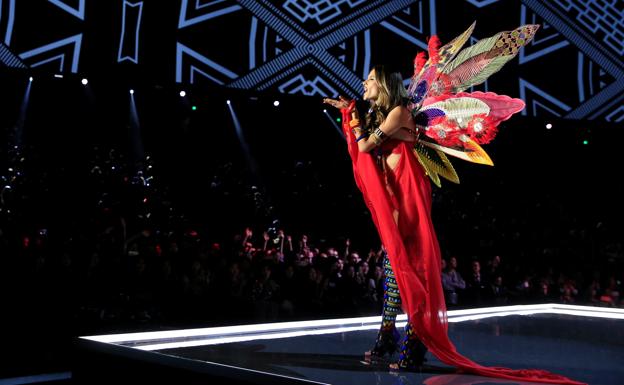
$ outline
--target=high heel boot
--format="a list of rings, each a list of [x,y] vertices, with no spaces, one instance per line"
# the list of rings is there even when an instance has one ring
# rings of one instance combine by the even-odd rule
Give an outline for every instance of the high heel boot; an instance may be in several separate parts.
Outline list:
[[[380,358],[386,355],[391,356],[398,351],[399,345],[399,340],[400,336],[394,324],[393,324],[388,327],[382,327],[379,331],[374,347],[365,354],[372,358]]]
[[[401,350],[399,359],[396,363],[391,365],[391,369],[411,371],[420,371],[424,362],[427,361],[425,357],[427,350],[426,346],[418,338],[413,331],[409,322],[405,327],[406,333],[401,345]]]

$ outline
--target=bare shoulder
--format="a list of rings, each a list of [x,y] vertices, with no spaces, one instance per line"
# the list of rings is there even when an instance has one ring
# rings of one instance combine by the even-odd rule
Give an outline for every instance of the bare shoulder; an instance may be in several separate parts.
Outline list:
[[[403,106],[397,106],[392,109],[388,115],[388,117],[392,117],[397,120],[402,121],[411,120],[411,114],[407,107]]]
[[[402,106],[396,106],[389,112],[388,116],[390,116],[392,115],[396,117],[400,117],[409,112],[406,107]]]
[[[412,128],[414,127],[414,123],[412,115],[410,111],[407,107],[403,106],[398,106],[393,109],[393,111],[396,111],[397,117],[400,121],[401,122],[403,127]]]

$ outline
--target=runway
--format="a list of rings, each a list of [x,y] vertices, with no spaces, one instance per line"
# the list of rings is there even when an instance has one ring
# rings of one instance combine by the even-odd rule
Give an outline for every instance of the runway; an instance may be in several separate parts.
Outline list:
[[[370,363],[363,360],[363,352],[371,348],[379,325],[379,317],[248,325],[82,337],[78,340],[77,369],[73,378],[80,383],[109,382],[113,380],[131,379],[144,381],[168,379],[177,383],[207,383],[213,380],[225,381],[229,384],[343,384],[347,385],[390,384],[426,384],[430,385],[453,384],[521,384],[517,382],[455,373],[455,369],[443,364],[430,354],[422,372],[395,372],[388,370],[386,361]],[[449,311],[449,334],[459,352],[483,365],[516,368],[540,368],[592,384],[621,384],[624,377],[624,309],[544,304]],[[125,374],[118,371],[123,366]]]

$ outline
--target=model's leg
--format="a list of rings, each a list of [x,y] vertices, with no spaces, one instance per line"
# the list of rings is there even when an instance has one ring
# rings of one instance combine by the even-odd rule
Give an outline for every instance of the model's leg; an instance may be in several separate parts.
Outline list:
[[[395,277],[390,264],[387,254],[384,253],[384,295],[382,315],[382,323],[374,347],[366,354],[375,357],[381,357],[387,354],[391,355],[398,350],[398,346],[399,334],[395,325],[396,318],[401,310],[401,301],[398,288]]]

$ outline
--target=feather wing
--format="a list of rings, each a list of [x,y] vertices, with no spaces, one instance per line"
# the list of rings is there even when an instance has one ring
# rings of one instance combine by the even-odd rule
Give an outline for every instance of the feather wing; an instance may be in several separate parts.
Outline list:
[[[482,83],[493,74],[497,72],[508,62],[516,56],[520,48],[531,41],[540,25],[524,25],[512,31],[507,31],[501,32],[489,38],[481,40],[472,46],[461,51],[452,62],[448,63],[442,71],[444,74],[448,75],[448,81],[451,85],[452,92],[459,92],[471,87]]]
[[[454,58],[458,53],[472,34],[477,22],[473,22],[463,33],[455,38],[450,42],[440,48],[435,48],[435,55],[429,55],[429,59],[423,64],[424,58],[424,54],[420,52],[415,59],[414,72],[407,89],[411,98],[414,96],[418,86],[421,88],[425,87],[422,92],[420,100],[425,97],[430,86],[440,72],[440,68],[442,68]],[[429,74],[427,83],[422,83],[425,74]],[[432,56],[437,59],[432,60]]]
[[[454,168],[444,152],[437,148],[426,145],[430,143],[423,140],[419,140],[415,143],[413,151],[416,155],[419,162],[423,167],[425,171],[435,185],[441,187],[440,175],[441,176],[454,183],[459,183],[459,178]]]
[[[432,149],[452,156],[460,159],[474,163],[493,166],[493,162],[485,150],[478,144],[470,139],[464,144],[464,149],[451,148],[427,141],[420,140],[419,142],[421,145]]]
[[[461,34],[453,39],[452,41],[441,47],[438,51],[438,56],[436,64],[440,65],[444,65],[453,59],[464,45],[469,38],[472,34],[476,25],[476,20]],[[433,63],[430,57],[425,64],[421,68],[419,72],[414,74],[413,79],[417,78],[425,72]]]
[[[490,110],[489,106],[484,102],[476,98],[468,96],[452,98],[430,104],[423,108],[421,111],[425,112],[429,110],[441,110],[447,119],[455,121],[459,126],[463,128],[471,116],[481,114],[488,114]]]
[[[489,142],[496,134],[496,125],[525,107],[521,100],[491,93],[465,93],[461,91],[483,82],[517,55],[519,49],[530,42],[540,25],[524,25],[512,31],[505,31],[479,41],[471,47],[462,49],[475,28],[475,22],[468,29],[447,44],[441,47],[438,38],[432,38],[429,42],[429,60],[421,52],[414,61],[414,73],[408,86],[409,100],[408,104],[418,128],[426,131],[416,143],[413,150],[424,169],[434,183],[440,187],[440,176],[458,184],[459,178],[447,155],[475,163],[493,165],[491,158],[479,144]]]

